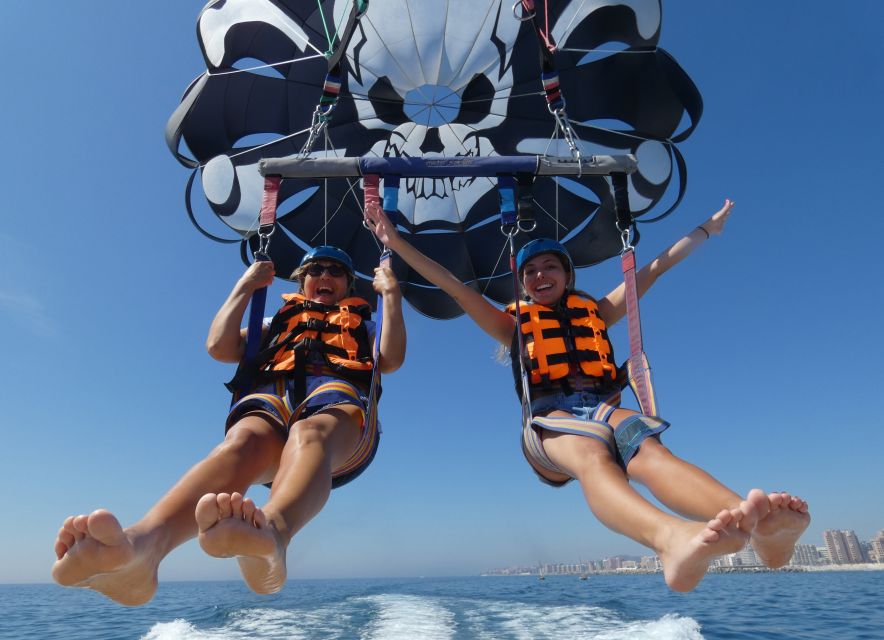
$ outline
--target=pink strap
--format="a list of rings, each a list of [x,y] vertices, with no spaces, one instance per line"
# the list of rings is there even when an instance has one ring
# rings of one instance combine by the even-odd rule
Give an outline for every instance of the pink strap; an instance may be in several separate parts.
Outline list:
[[[281,178],[280,176],[265,176],[264,189],[262,199],[262,203],[260,215],[260,226],[262,227],[275,225],[278,200]]]
[[[625,286],[627,313],[627,319],[630,347],[630,355],[628,361],[629,382],[634,391],[642,412],[646,415],[657,416],[657,405],[651,380],[648,362],[643,350],[640,315],[635,273],[635,257],[634,252],[631,248],[624,251],[621,255],[621,260]]]

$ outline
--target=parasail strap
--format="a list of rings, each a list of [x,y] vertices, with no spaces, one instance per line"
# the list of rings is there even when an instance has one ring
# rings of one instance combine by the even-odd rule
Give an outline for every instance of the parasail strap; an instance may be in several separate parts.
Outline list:
[[[384,309],[382,296],[378,294],[376,307],[375,324],[374,358],[369,392],[368,407],[366,417],[366,427],[378,425],[378,412],[377,407],[381,391],[381,375],[379,367],[380,351],[380,345],[383,327],[383,321]],[[366,207],[380,203],[380,176],[376,174],[368,174],[363,177],[364,205]],[[389,267],[392,259],[392,252],[384,247],[379,259],[379,267]],[[386,183],[388,179],[385,175],[385,189],[383,207],[387,212],[388,196],[392,196],[386,192],[393,189],[394,185]],[[395,177],[395,188],[398,193],[399,179]]]
[[[237,373],[228,385],[233,393],[232,404],[251,390],[255,372],[251,366],[258,354],[261,340],[266,303],[267,287],[261,287],[253,292],[250,302],[248,326],[244,354]],[[277,176],[265,176],[258,235],[259,239],[259,247],[254,255],[255,261],[270,261],[269,252],[270,239],[275,229],[278,200],[281,178]]]
[[[634,222],[631,216],[628,199],[628,186],[626,174],[615,172],[612,176],[617,217],[617,226],[621,233],[623,248],[621,255],[621,263],[624,280],[627,314],[627,320],[630,348],[630,355],[626,363],[626,370],[628,382],[636,397],[642,413],[649,416],[658,416],[658,407],[651,378],[649,362],[643,348],[639,303],[635,273],[635,255],[634,248],[629,240],[630,227]]]
[[[533,229],[534,224],[527,228],[522,220],[523,199],[530,199],[529,185],[520,179],[519,184],[519,200],[517,204],[517,182],[512,176],[498,175],[498,191],[500,207],[500,229],[508,240],[515,306],[517,354],[510,355],[519,359],[523,426],[532,423],[530,388],[525,360],[526,356],[522,331],[520,288],[516,263],[515,237],[519,232]],[[532,217],[529,222],[534,222]]]

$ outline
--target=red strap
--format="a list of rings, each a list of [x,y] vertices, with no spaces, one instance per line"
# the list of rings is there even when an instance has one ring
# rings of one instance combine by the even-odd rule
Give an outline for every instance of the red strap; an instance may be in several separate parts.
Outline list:
[[[376,174],[371,174],[363,176],[364,204],[366,208],[371,204],[379,204],[380,200],[379,191],[380,175]]]
[[[265,178],[260,217],[260,227],[272,226],[275,224],[276,218],[278,199],[281,180],[281,176],[266,176]]]

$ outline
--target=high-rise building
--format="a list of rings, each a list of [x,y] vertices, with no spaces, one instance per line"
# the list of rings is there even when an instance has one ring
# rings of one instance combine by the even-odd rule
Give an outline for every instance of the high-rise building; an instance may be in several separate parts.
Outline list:
[[[757,566],[762,564],[751,545],[747,545],[744,549],[734,554],[735,561],[733,564],[736,566]]]
[[[880,530],[871,541],[871,554],[870,561],[880,563],[884,563],[884,530]]]
[[[837,565],[846,564],[850,563],[849,557],[847,549],[847,545],[842,532],[837,530],[826,530],[823,534],[824,541],[829,554],[830,562]]]
[[[853,530],[846,530],[842,532],[846,543],[848,555],[851,564],[864,563],[868,561],[862,545],[859,540],[856,534]]]
[[[855,564],[867,562],[867,558],[862,546],[856,534],[853,530],[826,530],[823,535],[831,560],[832,564]]]
[[[813,566],[822,564],[822,560],[816,546],[807,544],[796,544],[795,549],[790,564],[798,566]]]

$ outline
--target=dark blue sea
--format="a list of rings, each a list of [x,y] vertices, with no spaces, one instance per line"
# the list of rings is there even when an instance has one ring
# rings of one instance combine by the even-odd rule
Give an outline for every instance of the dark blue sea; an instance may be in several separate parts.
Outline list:
[[[290,581],[281,593],[267,597],[256,596],[238,582],[165,582],[152,602],[140,608],[124,608],[111,603],[96,594],[49,585],[0,585],[0,638],[88,640],[117,639],[181,640],[284,639],[436,640],[505,639],[689,640],[712,639],[884,639],[884,572],[830,572],[709,575],[695,592],[680,595],[667,590],[660,575],[567,577],[489,577]]]

